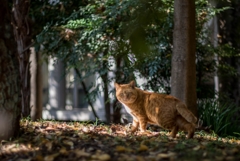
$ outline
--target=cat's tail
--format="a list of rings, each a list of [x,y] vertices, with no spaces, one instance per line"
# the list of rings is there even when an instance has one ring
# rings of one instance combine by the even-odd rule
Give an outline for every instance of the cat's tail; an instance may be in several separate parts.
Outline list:
[[[180,102],[176,105],[176,106],[177,111],[179,112],[182,117],[183,117],[190,123],[196,124],[197,120],[197,119],[191,111],[189,110],[188,109],[184,103]]]

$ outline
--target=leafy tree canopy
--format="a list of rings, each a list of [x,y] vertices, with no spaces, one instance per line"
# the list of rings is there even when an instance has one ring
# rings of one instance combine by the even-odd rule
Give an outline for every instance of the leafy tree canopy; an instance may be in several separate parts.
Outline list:
[[[43,15],[43,13],[50,14],[50,18],[46,19],[47,23],[42,31],[36,38],[37,46],[43,45],[46,53],[52,56],[57,57],[67,63],[68,68],[77,68],[85,74],[82,79],[97,73],[101,76],[109,72],[115,73],[115,77],[109,77],[107,81],[112,81],[117,79],[117,81],[128,81],[136,77],[146,78],[147,82],[143,87],[155,91],[161,91],[170,92],[171,59],[172,49],[173,13],[173,1],[169,0],[155,1],[136,0],[132,1],[124,0],[90,0],[81,2],[69,1],[62,1],[56,5],[44,4],[40,1],[37,3],[42,3],[41,7],[36,10]],[[197,26],[197,48],[196,52],[197,56],[197,68],[198,90],[201,91],[203,87],[201,85],[206,81],[208,73],[212,73],[216,71],[217,64],[213,58],[214,54],[218,54],[223,57],[235,52],[230,45],[215,47],[213,46],[209,37],[209,32],[208,28],[204,27],[207,21],[220,12],[228,9],[227,7],[218,9],[210,5],[207,0],[196,0]],[[221,70],[228,70],[232,67],[222,64],[221,63]],[[114,64],[120,59],[120,68],[116,68]],[[236,74],[235,70],[231,69],[232,74]]]

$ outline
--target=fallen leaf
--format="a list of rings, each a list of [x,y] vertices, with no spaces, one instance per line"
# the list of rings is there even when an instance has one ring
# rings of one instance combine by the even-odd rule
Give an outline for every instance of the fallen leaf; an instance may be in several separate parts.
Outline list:
[[[114,149],[118,152],[124,152],[128,150],[123,146],[116,146],[116,149]]]
[[[66,146],[67,145],[71,147],[71,150],[74,146],[74,143],[71,141],[67,140],[63,140],[63,142]]]
[[[44,161],[52,161],[60,154],[56,153],[55,154],[49,155],[44,157]]]
[[[93,154],[91,158],[94,159],[104,161],[110,160],[111,159],[110,155],[106,154],[95,154],[94,156]]]
[[[169,155],[165,153],[161,153],[156,156],[160,159],[162,159],[169,158]]]
[[[171,158],[176,156],[176,153],[170,152],[168,153],[161,153],[157,155],[157,158],[160,159],[164,159]]]
[[[52,143],[53,142],[49,141],[45,144],[46,146],[48,151],[51,151],[52,149]]]
[[[106,154],[102,154],[98,156],[98,159],[102,161],[107,161],[111,159],[110,155]]]
[[[86,150],[80,150],[76,149],[78,150],[74,150],[74,153],[79,157],[89,157],[90,155],[91,154],[84,151]]]
[[[43,161],[44,160],[43,156],[38,154],[39,155],[37,155],[31,160],[39,161]]]
[[[239,153],[239,149],[235,148],[234,148],[230,151],[232,154],[236,154]]]
[[[136,159],[138,161],[145,161],[145,159],[141,156],[137,156]]]
[[[52,126],[48,126],[45,130],[48,131],[52,131],[56,129]]]
[[[147,151],[149,149],[146,145],[142,144],[140,144],[140,146],[138,150],[139,151]]]
[[[66,154],[67,152],[66,148],[64,147],[62,147],[59,152],[62,154]]]
[[[197,146],[192,149],[195,151],[196,151],[202,148],[201,147],[200,145]]]
[[[30,158],[28,159],[19,159],[16,161],[31,161],[33,159]]]
[[[207,156],[207,152],[204,152],[203,155],[203,157],[206,157]]]
[[[89,131],[90,131],[88,127],[84,127],[82,130],[84,131],[82,132],[89,133]]]

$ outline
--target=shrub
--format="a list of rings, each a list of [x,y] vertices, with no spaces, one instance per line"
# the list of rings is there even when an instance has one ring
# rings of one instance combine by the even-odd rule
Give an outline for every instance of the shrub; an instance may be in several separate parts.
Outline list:
[[[213,131],[218,135],[222,136],[229,135],[234,135],[240,132],[239,120],[236,119],[236,115],[238,111],[239,111],[237,106],[233,103],[229,101],[218,99],[203,99],[198,101],[198,107],[199,117],[203,122],[203,126],[210,126]]]

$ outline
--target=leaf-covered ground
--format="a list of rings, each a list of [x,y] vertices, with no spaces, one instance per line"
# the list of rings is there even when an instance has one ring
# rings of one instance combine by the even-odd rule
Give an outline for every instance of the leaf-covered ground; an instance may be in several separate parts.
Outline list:
[[[197,131],[193,139],[186,139],[184,133],[179,133],[176,139],[170,138],[168,132],[151,128],[147,134],[142,134],[138,133],[134,134],[128,134],[129,127],[121,125],[99,125],[86,123],[72,122],[68,123],[64,122],[48,121],[33,122],[25,120],[26,121],[21,121],[21,129],[22,133],[20,137],[11,141],[2,141],[0,145],[0,161],[76,161],[106,161],[110,160],[115,161],[152,161],[165,160],[176,161],[198,160],[209,161],[214,160],[218,161],[225,160],[240,160],[240,139],[214,137],[213,135],[208,135],[201,131]]]

